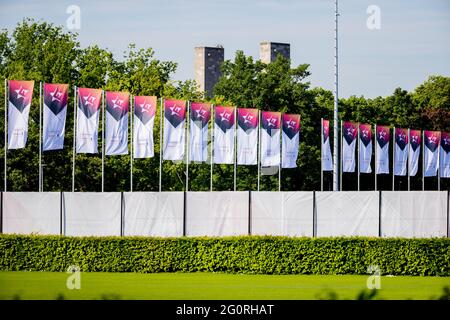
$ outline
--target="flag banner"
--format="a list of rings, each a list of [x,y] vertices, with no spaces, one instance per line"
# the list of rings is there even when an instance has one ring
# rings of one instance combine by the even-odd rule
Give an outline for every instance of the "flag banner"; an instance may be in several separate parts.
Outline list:
[[[372,134],[371,125],[367,124],[360,124],[359,127],[359,167],[360,173],[371,173],[372,171],[371,167],[372,149]]]
[[[438,168],[439,163],[438,162],[440,138],[440,131],[424,131],[424,176],[429,177],[436,176]]]
[[[34,86],[34,81],[27,81],[9,80],[9,90],[8,113],[8,149],[20,149],[25,147],[27,141],[28,131],[28,121]]]
[[[261,128],[262,126],[261,135],[261,167],[280,166],[280,138],[281,116],[281,112],[272,112],[262,111],[261,120]]]
[[[155,96],[134,96],[134,111],[133,134],[133,158],[149,158],[154,157],[154,143],[153,132],[156,109],[157,99]]]
[[[238,108],[237,111],[237,165],[257,165],[257,158],[258,126],[258,109],[248,108]]]
[[[348,121],[344,121],[343,126],[343,139],[342,160],[343,172],[355,172],[356,163],[355,154],[355,150],[357,134],[357,124],[353,122]]]
[[[65,125],[67,112],[68,90],[68,84],[50,84],[44,83],[44,98],[43,121],[43,151],[63,149],[64,145]]]
[[[407,129],[399,128],[395,128],[395,137],[394,168],[394,175],[401,176],[406,176],[407,171],[408,151],[408,134]]]
[[[330,128],[329,127],[329,120],[326,120],[322,119],[322,170],[325,171],[332,171],[333,169],[333,162],[330,144],[329,133]]]
[[[440,177],[443,178],[450,178],[450,133],[446,132],[442,132],[441,135],[441,144],[440,165]]]
[[[183,160],[185,152],[185,134],[186,112],[186,102],[183,100],[164,100],[164,130],[163,159],[166,160],[179,161]]]
[[[410,142],[409,145],[408,168],[409,176],[415,176],[417,173],[419,165],[420,146],[421,144],[421,131],[419,130],[410,130],[409,139]]]
[[[196,162],[203,162],[207,161],[208,157],[208,124],[211,117],[211,105],[207,103],[202,103],[192,102],[190,106],[190,146],[189,160]]]
[[[296,114],[283,114],[282,117],[282,168],[296,168],[297,166],[296,162],[298,157],[300,137],[300,115]]]
[[[377,126],[376,129],[376,160],[375,158],[376,164],[376,174],[389,174],[389,152],[390,130],[390,126]]]
[[[234,107],[216,106],[214,116],[215,120],[214,131],[214,163],[221,164],[234,164],[234,126],[235,122]]]
[[[101,97],[102,93],[102,89],[78,88],[78,98],[77,121],[76,144],[76,153],[98,153],[98,131]]]
[[[107,155],[121,155],[128,154],[128,127],[129,97],[129,93],[125,92],[112,92],[106,91],[106,117],[105,140],[105,146],[106,144],[105,153]]]

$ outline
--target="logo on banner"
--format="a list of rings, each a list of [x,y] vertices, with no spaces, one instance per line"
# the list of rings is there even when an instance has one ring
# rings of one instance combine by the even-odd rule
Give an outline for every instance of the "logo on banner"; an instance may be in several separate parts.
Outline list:
[[[420,147],[420,131],[416,132],[410,131],[410,144],[414,152]]]
[[[99,100],[100,94],[97,95],[99,96],[94,96],[91,91],[92,90],[88,90],[87,95],[86,93],[82,94],[82,89],[79,90],[80,98],[80,104],[79,108],[85,115],[88,118],[92,117],[98,111],[100,103]]]
[[[20,81],[10,81],[10,90],[9,101],[16,107],[18,111],[22,113],[23,111],[31,102],[33,83],[32,81],[28,81],[24,82]],[[23,84],[23,82],[27,84],[25,87]],[[27,82],[32,83],[28,86]]]
[[[408,138],[406,133],[404,129],[396,129],[396,142],[400,149],[403,151],[408,143]]]
[[[435,152],[439,144],[438,136],[433,132],[431,132],[425,131],[425,144],[428,149],[432,152]]]
[[[442,146],[443,150],[447,153],[450,153],[450,134],[448,133],[443,132],[442,135]]]
[[[281,115],[277,112],[263,112],[262,115],[262,125],[263,129],[267,132],[269,136],[273,136],[277,131],[277,129],[280,129],[280,119],[279,115]]]
[[[381,148],[382,148],[389,142],[390,138],[389,133],[389,129],[382,127],[377,127],[377,141],[380,147]]]
[[[49,90],[45,90],[47,89],[47,84],[45,85],[44,94],[44,101],[46,106],[56,115],[57,115],[66,107],[67,103],[67,87],[66,85],[64,89],[60,88],[63,87],[58,85],[53,85],[54,89],[51,88],[52,85],[48,84],[49,88]]]
[[[354,123],[348,122],[344,122],[344,138],[349,146],[355,139],[357,135],[357,131],[356,126]]]
[[[216,123],[224,133],[228,130],[233,127],[234,123],[234,119],[233,115],[234,111],[230,108],[225,109],[225,108],[218,109],[220,107],[216,108],[215,121]]]
[[[146,97],[144,97],[142,103],[140,97],[135,97],[135,115],[139,118],[141,122],[145,125],[153,118],[156,110],[156,106],[150,102],[149,103]]]
[[[165,117],[172,125],[175,128],[179,126],[179,124],[183,122],[185,118],[185,106],[180,103],[175,102],[173,105],[166,105],[164,115]]]
[[[196,125],[201,129],[205,127],[207,125],[210,118],[210,111],[208,106],[207,108],[204,104],[198,103],[192,103],[191,106],[191,119],[194,123]]]
[[[360,125],[360,139],[366,148],[371,142],[372,138],[372,136],[371,129],[369,125]]]
[[[329,121],[327,120],[323,120],[323,142],[326,142],[329,137]]]
[[[257,128],[257,115],[258,111],[257,110],[247,109],[238,109],[238,124],[244,132],[249,133],[253,130]]]
[[[283,117],[283,126],[282,128],[287,137],[292,140],[299,131],[300,127],[300,125],[299,116],[288,115],[284,114]]]
[[[111,93],[107,92],[107,101],[106,109],[110,114],[116,121],[119,121],[127,114],[128,110],[128,95],[124,94],[119,94]]]

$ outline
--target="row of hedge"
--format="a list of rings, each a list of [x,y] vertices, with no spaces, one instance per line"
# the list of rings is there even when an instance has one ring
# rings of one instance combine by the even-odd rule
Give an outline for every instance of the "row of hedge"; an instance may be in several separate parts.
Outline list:
[[[370,265],[378,265],[382,274],[401,275],[421,275],[450,276],[450,239],[446,238],[423,239],[344,238],[309,238],[263,237],[252,236],[220,238],[154,238],[132,237],[84,237],[0,235],[0,270],[7,271],[66,271],[70,265],[77,265],[85,272],[139,272],[144,273],[167,272],[211,272],[273,274],[366,274]]]

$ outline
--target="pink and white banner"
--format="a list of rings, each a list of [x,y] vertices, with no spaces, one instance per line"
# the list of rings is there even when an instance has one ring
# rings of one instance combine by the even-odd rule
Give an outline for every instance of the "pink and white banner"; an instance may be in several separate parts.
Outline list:
[[[27,81],[9,80],[9,90],[8,113],[8,149],[20,149],[25,147],[27,141],[28,131],[28,121],[34,86],[34,81]]]
[[[300,115],[296,114],[283,114],[282,117],[282,158],[282,168],[297,168],[297,160],[299,151],[300,135]]]
[[[235,113],[235,107],[216,106],[214,115],[215,119],[214,132],[214,163],[219,164],[234,164],[234,155]]]
[[[208,155],[208,124],[211,117],[211,105],[207,103],[192,102],[190,106],[190,147],[189,160],[197,162],[203,162],[207,161]]]
[[[329,120],[326,120],[322,119],[322,170],[325,171],[333,171],[333,162],[330,144],[329,134],[330,130],[329,125]]]
[[[389,174],[389,151],[390,131],[390,127],[386,126],[377,126],[376,129],[376,174]]]
[[[440,177],[443,178],[450,178],[450,133],[446,132],[442,132],[441,135],[441,144],[440,165]]]
[[[78,100],[77,121],[76,144],[76,153],[98,153],[98,130],[100,109],[100,105],[102,93],[102,89],[78,88]]]
[[[342,172],[355,172],[356,164],[355,153],[355,149],[357,137],[357,124],[353,122],[347,121],[343,121],[343,133],[342,166]]]
[[[359,124],[359,167],[360,173],[371,173],[372,171],[371,167],[372,149],[372,136],[371,125],[367,124]]]
[[[417,174],[419,165],[419,161],[421,141],[421,131],[419,130],[410,130],[409,137],[409,142],[410,140],[409,147],[408,168],[409,176],[414,176]]]
[[[164,136],[163,159],[166,160],[178,161],[183,160],[185,152],[185,134],[186,112],[186,104],[184,100],[164,100]]]
[[[43,151],[63,149],[64,145],[65,127],[67,111],[68,91],[68,84],[52,84],[44,83],[44,98],[43,121]]]
[[[407,173],[408,149],[408,130],[403,128],[395,128],[395,136],[394,167],[394,174],[398,176],[405,176]]]
[[[439,131],[424,131],[424,176],[429,177],[436,176],[439,165],[438,161],[439,153],[439,148],[441,136]]]
[[[125,92],[112,92],[106,91],[106,117],[105,140],[105,146],[106,144],[105,153],[107,155],[121,155],[128,154],[128,123],[129,101],[129,93]]]
[[[153,132],[157,102],[157,98],[154,96],[134,96],[134,111],[133,134],[133,158],[149,158],[154,157],[154,143]]]
[[[281,116],[281,112],[272,112],[262,111],[261,121],[261,125],[262,129],[261,132],[261,166],[265,167],[274,166],[280,166],[280,138]]]
[[[237,129],[237,165],[257,165],[257,154],[258,132],[258,110],[249,108],[238,108],[237,111],[238,124]]]

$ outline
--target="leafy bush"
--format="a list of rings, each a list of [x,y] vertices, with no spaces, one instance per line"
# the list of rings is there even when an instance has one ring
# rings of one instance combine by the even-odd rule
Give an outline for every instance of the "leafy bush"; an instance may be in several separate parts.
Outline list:
[[[253,236],[214,238],[199,238],[97,237],[83,237],[0,235],[0,270],[7,271],[27,270],[32,271],[66,271],[70,265],[77,265],[85,272],[140,272],[144,273],[167,272],[211,272],[273,274],[367,274],[367,270],[370,265],[376,265],[380,268],[382,275],[419,275],[450,276],[450,238],[421,239],[383,238],[312,238],[262,237]]]

